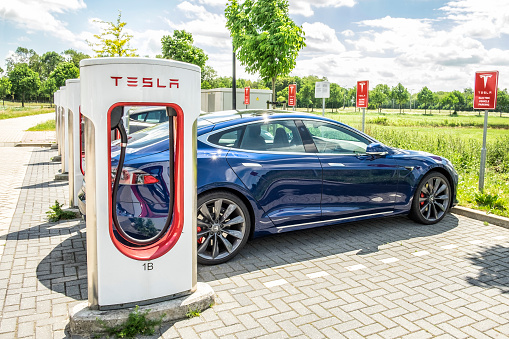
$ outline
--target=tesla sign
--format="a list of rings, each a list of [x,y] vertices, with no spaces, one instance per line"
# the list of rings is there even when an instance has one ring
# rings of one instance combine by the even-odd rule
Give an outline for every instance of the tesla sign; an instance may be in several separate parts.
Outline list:
[[[288,105],[291,106],[295,106],[296,104],[296,84],[290,84],[288,88]]]
[[[498,83],[498,71],[491,71],[489,72],[476,72],[475,77],[475,83],[474,100],[473,105],[474,109],[478,109],[487,110],[496,108],[497,95]]]
[[[245,105],[249,105],[250,103],[250,87],[245,87],[244,90],[245,90],[244,103]]]
[[[320,82],[316,82],[315,85],[315,98],[329,98],[330,96],[330,83],[326,81],[322,81]]]
[[[369,81],[358,81],[357,84],[356,106],[356,107],[361,108],[367,108],[368,106],[369,86]]]

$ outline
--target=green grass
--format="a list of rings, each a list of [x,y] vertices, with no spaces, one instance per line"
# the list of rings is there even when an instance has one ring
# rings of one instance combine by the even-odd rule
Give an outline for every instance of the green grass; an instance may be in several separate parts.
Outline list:
[[[56,123],[54,119],[52,119],[45,122],[37,124],[37,125],[26,130],[28,131],[55,131],[56,129]]]
[[[388,113],[384,114],[371,112],[366,114],[366,133],[387,145],[400,148],[425,151],[446,157],[453,163],[459,175],[458,198],[460,205],[481,210],[498,215],[509,217],[509,117],[506,113],[500,118],[497,113],[490,114],[488,121],[489,127],[487,137],[487,159],[484,190],[481,194],[478,190],[480,159],[483,131],[483,114],[480,118],[471,112],[452,117],[447,114],[434,115]],[[326,117],[343,122],[356,128],[361,129],[361,113],[349,111],[343,112],[338,113],[326,113]],[[321,112],[315,112],[321,116]]]
[[[21,103],[14,103],[5,101],[5,105],[1,105],[0,101],[0,120],[13,118],[27,116],[42,114],[48,113],[55,112],[55,108],[50,106],[48,103],[25,103],[25,107],[21,107]]]

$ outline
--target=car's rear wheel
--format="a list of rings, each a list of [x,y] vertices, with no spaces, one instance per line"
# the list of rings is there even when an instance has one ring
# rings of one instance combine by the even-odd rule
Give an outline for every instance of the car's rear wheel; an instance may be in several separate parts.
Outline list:
[[[450,204],[451,188],[449,181],[444,175],[438,172],[430,172],[424,176],[416,190],[414,196],[410,216],[414,220],[423,224],[435,224],[444,218]]]
[[[248,240],[251,224],[249,213],[245,204],[235,195],[226,191],[215,191],[217,192],[206,193],[198,198],[197,223],[197,263],[210,265],[223,263],[233,258],[238,253]]]

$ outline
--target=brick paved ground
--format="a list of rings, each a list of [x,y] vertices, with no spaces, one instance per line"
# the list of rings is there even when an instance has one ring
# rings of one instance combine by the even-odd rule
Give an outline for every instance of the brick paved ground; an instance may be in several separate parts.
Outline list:
[[[314,338],[424,338],[431,337],[468,338],[506,338],[509,334],[509,230],[449,214],[441,224],[433,226],[418,225],[403,217],[389,218],[277,235],[251,241],[234,261],[217,266],[198,268],[199,279],[212,285],[217,294],[217,304],[197,317],[162,327],[160,336],[164,338],[182,337],[187,338],[309,337]],[[56,151],[34,150],[15,214],[7,237],[4,254],[0,263],[0,300],[1,310],[0,337],[64,338],[68,309],[86,298],[86,265],[84,223],[77,220],[58,223],[47,223],[44,213],[55,199],[67,203],[67,188],[64,183],[52,181],[59,165],[47,162]]]
[[[49,113],[45,114],[8,119],[0,120],[0,147],[13,147],[17,144],[22,142],[25,143],[54,142],[56,141],[55,131],[43,132],[26,132],[27,129],[38,124],[55,118],[55,113]]]

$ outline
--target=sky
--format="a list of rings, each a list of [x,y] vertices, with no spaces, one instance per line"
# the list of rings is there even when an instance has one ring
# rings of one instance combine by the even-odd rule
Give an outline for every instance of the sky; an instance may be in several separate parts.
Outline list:
[[[401,83],[414,94],[425,86],[434,91],[462,90],[474,86],[475,71],[499,71],[499,89],[509,88],[509,0],[289,0],[290,17],[305,31],[307,46],[301,50],[295,68],[290,75],[327,77],[329,81],[351,88],[359,80],[370,80],[370,89],[380,83],[394,86]],[[227,0],[50,0],[5,0],[0,3],[0,67],[5,68],[5,59],[19,46],[34,50],[41,55],[48,51],[62,52],[69,48],[95,55],[85,40],[94,41],[93,35],[101,32],[102,25],[97,21],[117,21],[118,10],[122,10],[122,21],[127,22],[126,31],[134,36],[130,46],[136,48],[139,55],[153,57],[161,52],[161,38],[183,28],[194,35],[195,45],[203,49],[209,58],[207,64],[213,67],[220,76],[232,76],[232,47],[224,13]],[[237,62],[237,78],[258,79],[258,74],[248,74]]]

